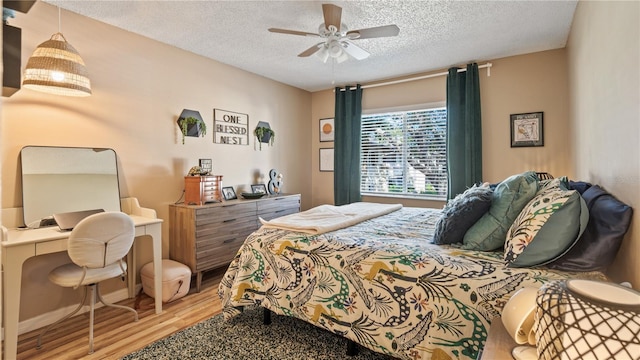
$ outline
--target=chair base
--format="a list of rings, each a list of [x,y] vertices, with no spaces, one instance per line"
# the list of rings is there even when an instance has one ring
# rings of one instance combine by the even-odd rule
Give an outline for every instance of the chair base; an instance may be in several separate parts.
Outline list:
[[[136,310],[132,308],[107,302],[101,295],[99,289],[99,284],[91,284],[84,286],[84,292],[82,300],[77,308],[72,312],[46,327],[40,334],[37,340],[36,349],[41,349],[42,345],[42,338],[46,333],[74,315],[84,306],[89,288],[91,289],[90,309],[89,348],[88,354],[93,354],[93,339],[94,317],[94,313],[96,301],[96,298],[105,306],[117,308],[133,312],[135,316],[135,322],[138,322],[138,314]]]

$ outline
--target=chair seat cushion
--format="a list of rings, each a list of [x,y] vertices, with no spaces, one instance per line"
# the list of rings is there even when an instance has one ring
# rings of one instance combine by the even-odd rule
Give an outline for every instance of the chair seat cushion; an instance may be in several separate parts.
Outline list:
[[[80,283],[83,273],[83,268],[73,263],[62,265],[56,268],[49,273],[49,280],[56,284],[63,287],[74,287],[78,285],[86,285],[100,282],[101,281],[120,276],[124,274],[119,262],[117,262],[102,268],[88,269],[82,283]],[[127,265],[124,261],[122,264],[125,270],[127,269]]]

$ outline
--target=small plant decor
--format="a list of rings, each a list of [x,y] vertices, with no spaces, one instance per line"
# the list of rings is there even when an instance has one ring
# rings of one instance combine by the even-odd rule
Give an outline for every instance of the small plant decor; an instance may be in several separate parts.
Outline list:
[[[261,146],[263,142],[273,146],[275,137],[275,132],[271,129],[267,127],[264,127],[260,126],[255,128],[254,132],[255,138],[256,136],[256,141],[259,145],[259,149],[261,150]],[[254,144],[254,151],[255,149],[255,142]]]
[[[203,137],[206,133],[206,126],[205,122],[201,120],[194,117],[183,118],[178,121],[181,129],[182,135],[182,144],[186,143],[185,142],[185,136],[187,136],[189,125],[197,125],[199,128],[199,135]]]

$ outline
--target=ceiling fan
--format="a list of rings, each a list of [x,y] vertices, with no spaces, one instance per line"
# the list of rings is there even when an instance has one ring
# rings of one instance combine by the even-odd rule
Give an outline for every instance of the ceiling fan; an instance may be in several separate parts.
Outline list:
[[[324,19],[324,23],[319,25],[318,33],[311,33],[307,32],[274,28],[269,28],[268,31],[278,33],[323,38],[323,40],[297,55],[300,57],[307,57],[315,54],[325,63],[329,58],[333,58],[339,63],[347,60],[350,56],[358,60],[366,59],[370,53],[353,43],[353,40],[396,36],[400,33],[397,25],[390,25],[354,30],[348,30],[345,24],[341,23],[341,18],[342,8],[332,4],[322,4]]]

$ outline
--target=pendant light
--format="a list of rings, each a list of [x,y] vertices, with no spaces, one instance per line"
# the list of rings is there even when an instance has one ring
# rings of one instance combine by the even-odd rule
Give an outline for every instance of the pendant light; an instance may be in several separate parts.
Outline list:
[[[66,39],[60,31],[60,8],[58,8],[58,18],[59,16],[58,32],[52,35],[51,39],[40,44],[29,59],[25,69],[23,81],[23,87],[34,90],[59,95],[84,97],[91,95],[91,87],[90,82],[85,64],[79,53]]]

